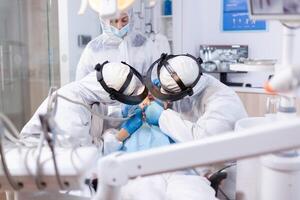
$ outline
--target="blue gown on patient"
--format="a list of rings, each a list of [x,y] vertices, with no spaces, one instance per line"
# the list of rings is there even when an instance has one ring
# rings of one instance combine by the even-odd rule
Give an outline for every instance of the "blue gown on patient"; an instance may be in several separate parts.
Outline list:
[[[159,127],[155,126],[151,126],[146,123],[145,122],[142,126],[127,139],[125,140],[121,149],[121,151],[129,152],[133,152],[150,149],[152,148],[164,146],[169,145],[172,143],[174,143],[166,134],[161,131]]]

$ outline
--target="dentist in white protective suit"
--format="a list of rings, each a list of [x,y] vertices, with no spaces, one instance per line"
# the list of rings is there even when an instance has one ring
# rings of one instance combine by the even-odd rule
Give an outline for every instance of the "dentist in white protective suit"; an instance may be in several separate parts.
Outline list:
[[[150,90],[154,96],[159,99],[172,102],[172,107],[168,109],[164,109],[159,104],[154,101],[146,108],[146,115],[148,123],[157,125],[175,141],[185,142],[200,139],[230,131],[234,129],[235,122],[248,116],[241,101],[235,92],[230,88],[211,76],[206,74],[202,74],[200,64],[194,56],[188,55],[166,55],[159,60],[159,76],[158,78],[160,86],[156,87],[152,81],[146,81],[147,87],[155,89],[157,91]],[[147,79],[151,78],[148,75],[152,69],[149,69],[149,73],[147,74]]]
[[[157,98],[168,102],[172,102],[172,106],[166,109],[154,101],[147,107],[145,112],[146,116],[146,121],[150,124],[159,126],[161,130],[176,142],[187,142],[196,140],[200,140],[204,138],[214,136],[234,130],[235,122],[248,116],[241,101],[235,92],[230,88],[211,76],[206,74],[202,74],[199,60],[190,55],[164,55],[156,62],[156,66],[160,68],[158,70],[159,88],[152,83],[150,74],[155,65],[152,65],[147,74],[147,78],[146,85],[151,93]],[[235,186],[235,175],[234,168],[229,168],[229,173],[223,188],[228,195],[234,198]],[[200,175],[207,176],[214,171],[219,170],[221,166],[215,166],[211,167],[196,168]]]
[[[91,123],[91,112],[81,105],[75,104],[58,97],[57,102],[57,107],[54,120],[62,136],[67,142],[73,146],[78,146],[94,144],[98,145],[102,145],[101,134],[95,135],[90,135]],[[107,115],[107,108],[116,105],[119,109],[119,113],[113,114],[109,120],[101,120],[104,121],[109,121],[110,128],[114,127],[119,128],[123,120],[114,121],[114,117],[118,118],[122,118],[120,104],[117,100],[111,98],[111,94],[104,89],[97,79],[97,71],[95,71],[90,73],[82,79],[68,84],[58,89],[57,93],[70,99],[84,104],[90,106],[95,103],[99,103],[102,115]],[[125,97],[138,96],[145,88],[142,82],[135,75],[131,73],[131,68],[127,65],[119,62],[109,63],[108,62],[102,67],[102,71],[103,80],[109,88],[117,93],[122,87],[122,92],[119,92]],[[41,114],[45,114],[47,110],[48,97],[39,107],[27,124],[23,128],[20,135],[23,140],[34,142],[38,140],[42,131],[39,116]],[[142,101],[144,97],[140,97],[140,101]],[[102,131],[107,127],[102,127]],[[127,103],[125,98],[125,104]]]

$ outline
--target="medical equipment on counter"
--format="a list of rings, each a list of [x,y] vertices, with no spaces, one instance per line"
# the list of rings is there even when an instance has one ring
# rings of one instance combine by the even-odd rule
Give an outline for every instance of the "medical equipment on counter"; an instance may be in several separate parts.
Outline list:
[[[201,64],[202,70],[203,68],[203,73],[218,73],[220,76],[219,80],[223,83],[229,86],[241,86],[244,84],[242,83],[229,82],[227,76],[228,74],[241,73],[246,73],[245,71],[241,70],[231,70],[230,67],[233,64],[238,64],[242,62],[248,58],[248,46],[246,45],[200,45],[200,56],[203,60],[203,63]]]
[[[257,72],[270,72],[274,73],[275,69],[276,60],[256,60],[248,59],[240,63],[236,63],[230,64],[230,70],[237,71]]]
[[[215,71],[225,71],[223,72],[229,71],[229,64],[234,63],[238,63],[248,58],[248,46],[246,45],[200,45],[200,56],[203,60],[203,62],[202,66],[205,70],[207,66],[205,66],[206,62],[211,63],[215,63]],[[211,72],[211,69],[207,71]]]

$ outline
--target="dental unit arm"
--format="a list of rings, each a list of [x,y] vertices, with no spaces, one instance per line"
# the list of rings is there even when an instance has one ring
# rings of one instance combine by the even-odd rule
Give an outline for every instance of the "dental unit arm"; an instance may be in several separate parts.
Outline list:
[[[92,200],[116,200],[120,199],[120,188],[124,185],[131,179],[141,176],[145,176],[195,167],[204,166],[209,164],[241,159],[257,156],[279,151],[295,149],[300,147],[300,119],[294,119],[294,120],[282,122],[254,128],[244,131],[233,132],[192,142],[176,144],[147,151],[139,152],[128,154],[116,153],[99,160],[98,167],[98,177],[100,177],[100,187],[98,187],[97,193]]]
[[[57,107],[57,98],[61,98],[72,103],[82,106],[89,110],[91,109],[85,104],[70,99],[57,93],[55,88],[50,88],[48,96],[47,112],[39,115],[42,131],[38,139],[38,143],[32,139],[20,138],[18,131],[9,119],[4,115],[0,113],[0,156],[1,160],[0,171],[0,191],[19,191],[34,192],[40,190],[48,191],[71,190],[76,190],[81,189],[85,182],[85,178],[91,177],[91,166],[95,166],[100,154],[99,149],[93,146],[89,147],[73,147],[68,142],[68,137],[60,133],[61,131],[55,122],[54,118]],[[61,142],[68,146],[61,147],[57,146]],[[62,140],[58,141],[58,135]],[[10,142],[4,140],[6,137]],[[106,117],[99,114],[100,117]]]
[[[295,32],[300,26],[300,22],[295,23],[282,22],[283,26],[283,31],[282,50],[281,63],[275,64],[275,75],[271,78],[269,82],[266,83],[265,88],[268,92],[275,93],[284,93],[292,91],[300,85],[300,65],[292,63],[294,55],[294,44],[296,43],[295,38]]]

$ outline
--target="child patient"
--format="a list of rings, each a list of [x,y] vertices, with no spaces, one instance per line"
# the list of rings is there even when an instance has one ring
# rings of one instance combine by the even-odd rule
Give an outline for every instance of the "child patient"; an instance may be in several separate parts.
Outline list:
[[[118,150],[128,152],[134,152],[148,149],[168,145],[175,142],[159,129],[159,127],[154,125],[150,125],[146,122],[144,114],[144,110],[146,106],[150,104],[150,102],[154,100],[152,96],[148,94],[148,96],[141,104],[134,106],[127,105],[122,109],[122,113],[123,117],[133,116],[130,119],[122,124],[120,131],[117,132],[115,129],[111,129],[107,130],[103,137],[104,137],[104,153],[108,154]]]

